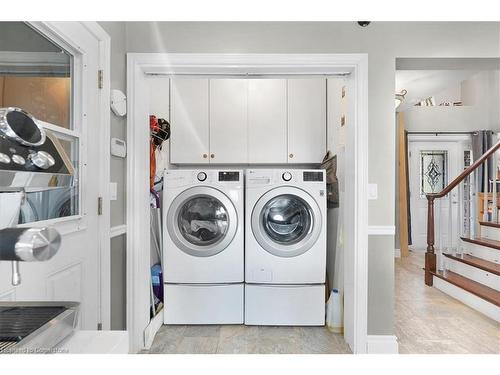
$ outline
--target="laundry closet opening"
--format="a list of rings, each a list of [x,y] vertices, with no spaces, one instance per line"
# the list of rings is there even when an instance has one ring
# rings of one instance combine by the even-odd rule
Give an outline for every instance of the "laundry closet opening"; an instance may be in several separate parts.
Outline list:
[[[134,127],[147,130],[148,147],[129,145],[129,153],[147,167],[140,185],[148,190],[147,207],[138,207],[139,201],[128,207],[128,216],[142,214],[142,227],[130,229],[150,242],[147,265],[143,264],[142,270],[148,270],[148,296],[141,289],[142,301],[148,305],[148,316],[141,315],[144,328],[144,348],[154,351],[163,346],[161,335],[154,339],[158,330],[172,331],[193,325],[210,326],[213,331],[229,325],[238,330],[263,353],[267,351],[252,334],[259,327],[289,327],[297,336],[299,352],[317,352],[310,344],[321,337],[326,341],[321,350],[326,353],[350,352],[354,345],[353,283],[345,277],[345,269],[352,266],[352,259],[344,257],[347,247],[354,248],[355,230],[347,224],[354,215],[346,202],[355,202],[349,191],[349,164],[346,149],[352,141],[348,129],[354,126],[354,86],[352,76],[347,70],[301,73],[225,72],[159,72],[157,68],[144,68],[129,89],[129,106]],[[128,274],[128,282],[138,275]],[[129,69],[133,60],[129,54]],[[346,340],[342,339],[345,326]],[[138,183],[133,188],[138,193]]]

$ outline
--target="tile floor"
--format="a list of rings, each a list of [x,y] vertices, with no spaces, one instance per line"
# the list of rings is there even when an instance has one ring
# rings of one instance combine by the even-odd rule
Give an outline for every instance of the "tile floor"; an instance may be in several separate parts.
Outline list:
[[[163,326],[157,334],[149,353],[173,353],[236,354],[320,354],[351,353],[349,348],[341,335],[331,333],[324,327],[265,327],[234,325],[227,326]]]
[[[408,258],[396,259],[395,284],[395,333],[398,338],[400,353],[500,353],[500,324],[492,320],[434,288],[425,286],[423,280],[423,252],[413,252]],[[233,325],[235,326],[163,326],[157,334],[149,353],[241,353],[285,353],[289,354],[310,353],[351,353],[349,348],[341,335],[331,333],[324,327],[262,327]]]

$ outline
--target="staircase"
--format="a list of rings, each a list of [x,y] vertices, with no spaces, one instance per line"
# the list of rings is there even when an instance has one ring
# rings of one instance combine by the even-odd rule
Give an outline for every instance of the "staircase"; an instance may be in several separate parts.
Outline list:
[[[462,189],[461,184],[467,177],[469,181],[478,181],[475,173],[480,166],[487,163],[489,159],[493,160],[493,165],[497,165],[496,151],[500,148],[500,141],[483,155],[473,164],[466,169],[441,192],[427,195],[428,205],[427,240],[427,250],[425,260],[425,281],[426,285],[435,287],[500,323],[500,222],[487,220],[488,216],[494,218],[498,218],[496,183],[488,184],[487,171],[484,176],[485,186],[490,185],[493,199],[493,203],[488,215],[488,203],[487,200],[481,208],[483,213],[471,218],[470,225],[471,229],[467,236],[461,236],[458,246],[453,249],[451,245],[444,249],[435,250],[434,245],[434,201],[446,196],[455,188]],[[476,204],[481,204],[477,199],[478,194],[473,194],[471,212],[479,212],[475,208]]]

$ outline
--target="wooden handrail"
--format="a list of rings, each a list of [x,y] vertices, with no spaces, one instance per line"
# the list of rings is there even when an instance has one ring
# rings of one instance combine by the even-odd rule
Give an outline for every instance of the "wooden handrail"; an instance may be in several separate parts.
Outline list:
[[[434,200],[437,198],[441,198],[445,196],[454,188],[475,170],[494,154],[500,147],[500,140],[496,144],[487,151],[478,159],[451,182],[439,193],[435,193],[425,194],[428,202],[427,229],[427,248],[425,256],[425,284],[429,286],[433,286],[433,275],[436,271],[436,256],[434,248],[435,237],[434,232],[435,231],[434,224]],[[495,180],[496,178],[496,166],[495,168]]]

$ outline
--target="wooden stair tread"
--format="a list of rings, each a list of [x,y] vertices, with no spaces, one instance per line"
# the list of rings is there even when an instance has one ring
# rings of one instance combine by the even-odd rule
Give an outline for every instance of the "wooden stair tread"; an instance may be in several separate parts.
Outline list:
[[[470,237],[461,237],[462,240],[467,242],[484,246],[492,248],[498,250],[500,250],[500,241],[498,241],[482,237],[468,238]]]
[[[485,271],[496,275],[500,276],[500,264],[476,257],[468,254],[456,255],[444,253],[443,255],[449,258],[454,260]]]
[[[462,276],[458,274],[451,271],[438,271],[436,272],[432,272],[433,275],[458,287],[483,299],[495,305],[500,307],[500,291],[498,291],[482,284]]]
[[[496,222],[483,221],[479,221],[479,224],[483,226],[487,226],[496,228],[500,228],[500,223]]]

